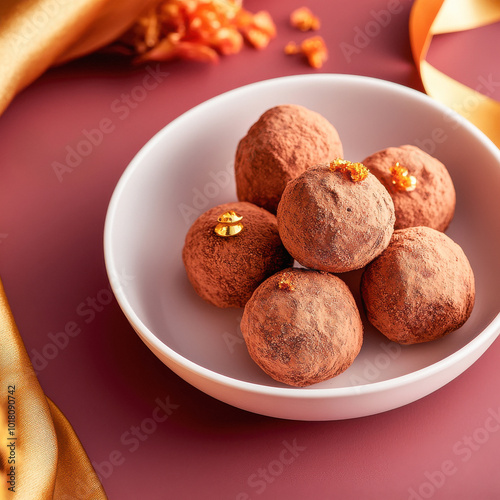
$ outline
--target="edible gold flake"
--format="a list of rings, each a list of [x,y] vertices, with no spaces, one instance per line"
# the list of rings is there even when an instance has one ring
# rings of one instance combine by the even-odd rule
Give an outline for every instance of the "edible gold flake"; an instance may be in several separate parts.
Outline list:
[[[238,214],[234,211],[230,210],[222,214],[218,218],[218,223],[214,230],[216,234],[223,237],[227,237],[234,236],[238,234],[242,231],[244,226],[241,221],[244,218]]]
[[[416,188],[417,180],[414,176],[409,175],[408,169],[396,162],[391,168],[390,166],[390,171],[392,178],[392,184],[399,190],[408,192],[412,191]]]
[[[344,159],[338,158],[330,162],[330,170],[335,171],[339,171],[346,174],[349,174],[350,178],[353,182],[360,182],[364,180],[368,176],[369,170],[362,163],[356,162],[351,162]]]
[[[290,274],[286,274],[281,277],[281,278],[278,284],[278,288],[284,290],[292,291],[295,290],[295,286],[293,285],[291,276]]]

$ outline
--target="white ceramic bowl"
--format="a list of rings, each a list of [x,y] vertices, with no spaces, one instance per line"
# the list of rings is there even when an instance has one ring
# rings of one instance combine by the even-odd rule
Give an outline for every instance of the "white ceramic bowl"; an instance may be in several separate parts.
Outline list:
[[[438,389],[462,373],[484,353],[500,332],[500,215],[500,155],[498,149],[479,131],[465,120],[421,93],[392,83],[359,76],[318,74],[280,78],[249,85],[218,96],[192,109],[169,124],[148,142],[129,165],[118,184],[111,200],[105,226],[105,257],[109,278],[120,306],[138,335],[160,360],[187,382],[215,398],[245,410],[279,418],[306,420],[335,420],[370,415],[408,404]],[[459,330],[440,340],[420,345],[402,347],[387,340],[366,324],[364,345],[353,365],[338,377],[307,388],[288,387],[271,379],[254,364],[247,353],[239,328],[242,310],[220,310],[206,303],[195,294],[185,275],[181,255],[185,234],[197,215],[215,205],[236,200],[233,167],[233,160],[238,141],[263,112],[272,106],[286,103],[301,104],[322,114],[337,128],[343,143],[346,160],[360,161],[369,154],[386,147],[407,144],[415,144],[443,161],[449,169],[457,191],[457,212],[447,234],[463,247],[475,272],[477,291],[475,308],[468,322]],[[359,272],[342,275],[350,284],[358,300]]]

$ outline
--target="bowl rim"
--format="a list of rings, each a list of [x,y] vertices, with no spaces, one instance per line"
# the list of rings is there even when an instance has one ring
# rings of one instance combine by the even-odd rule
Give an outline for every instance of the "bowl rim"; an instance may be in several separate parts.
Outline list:
[[[309,81],[342,81],[346,83],[363,82],[373,85],[387,88],[421,101],[425,106],[429,106],[458,122],[497,158],[500,166],[500,152],[494,143],[474,125],[456,112],[418,90],[393,82],[372,77],[346,74],[318,73],[312,74],[293,75],[267,79],[238,87],[215,96],[191,108],[167,124],[153,135],[141,148],[126,167],[115,187],[110,200],[105,218],[103,243],[105,265],[112,290],[122,311],[140,338],[149,348],[153,347],[174,363],[199,376],[220,385],[249,393],[285,398],[302,399],[333,399],[347,397],[356,397],[388,391],[419,382],[444,371],[475,353],[481,356],[500,333],[500,311],[486,327],[464,346],[440,360],[410,373],[384,380],[345,387],[333,387],[327,388],[310,386],[305,388],[269,386],[242,380],[222,374],[198,364],[175,351],[156,336],[141,320],[130,303],[124,290],[111,277],[119,275],[114,258],[113,232],[114,224],[122,193],[130,178],[140,166],[144,157],[161,141],[164,134],[203,109],[216,105],[221,100],[251,91],[256,87],[274,86],[290,82],[301,81],[305,84]]]

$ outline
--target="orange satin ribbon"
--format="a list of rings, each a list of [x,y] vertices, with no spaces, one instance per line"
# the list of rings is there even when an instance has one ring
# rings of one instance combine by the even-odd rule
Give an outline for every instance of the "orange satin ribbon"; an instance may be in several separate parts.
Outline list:
[[[451,78],[427,62],[426,57],[433,35],[476,28],[500,21],[500,1],[496,0],[416,0],[412,8],[410,19],[410,41],[414,60],[419,72],[427,94],[455,110],[483,131],[496,145],[500,148],[500,102]]]
[[[72,498],[91,500],[103,500],[107,498],[89,459],[72,427],[56,405],[45,396],[34,371],[11,312],[2,284],[0,280],[0,482],[0,499],[24,499],[53,500]]]

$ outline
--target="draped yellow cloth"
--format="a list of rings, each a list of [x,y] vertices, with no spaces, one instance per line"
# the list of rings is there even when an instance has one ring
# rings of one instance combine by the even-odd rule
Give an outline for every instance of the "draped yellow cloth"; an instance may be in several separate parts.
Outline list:
[[[158,0],[0,0],[0,115],[16,94],[32,82],[51,66],[89,53],[112,42],[128,28],[146,7]]]
[[[75,498],[91,500],[106,499],[106,495],[78,438],[68,421],[54,403],[46,397],[38,381],[25,348],[8,303],[3,285],[0,280],[0,479],[1,483],[0,494],[1,499],[37,500]]]
[[[426,59],[428,50],[434,35],[476,28],[500,21],[500,0],[416,0],[412,8],[410,19],[410,39],[414,61],[419,71],[426,93],[459,113],[473,123],[487,135],[500,148],[500,103],[492,98],[453,79],[430,64]],[[492,53],[498,52],[498,48],[494,47]]]

